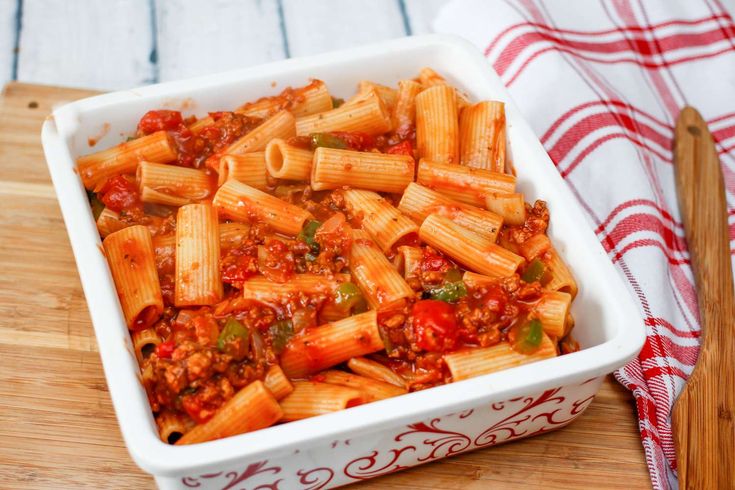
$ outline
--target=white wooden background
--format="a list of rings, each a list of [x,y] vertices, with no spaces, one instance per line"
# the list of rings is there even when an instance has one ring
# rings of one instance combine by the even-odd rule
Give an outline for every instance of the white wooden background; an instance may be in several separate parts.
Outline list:
[[[312,54],[382,40],[429,32],[431,20],[447,0],[0,0],[0,87],[9,80],[107,90],[125,88],[248,66],[289,57]]]
[[[294,56],[313,54],[375,41],[429,32],[431,23],[439,9],[450,0],[0,0],[0,88],[9,80],[107,90],[125,88],[253,65]],[[735,15],[735,0],[723,0],[731,13]],[[698,0],[656,0],[661,1],[702,1]],[[572,2],[586,0],[547,0]]]

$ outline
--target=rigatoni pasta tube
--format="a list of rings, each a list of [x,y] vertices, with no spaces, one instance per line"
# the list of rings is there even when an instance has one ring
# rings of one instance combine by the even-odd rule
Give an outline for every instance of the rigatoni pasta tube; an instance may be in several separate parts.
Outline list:
[[[476,289],[484,286],[488,286],[497,282],[497,278],[475,273],[470,271],[466,271],[462,276],[462,280],[466,287],[472,289]]]
[[[399,210],[414,220],[420,223],[430,214],[435,213],[449,218],[454,222],[494,242],[503,224],[503,219],[495,213],[470,205],[453,200],[419,184],[411,183],[406,189],[398,206]]]
[[[390,87],[366,80],[361,80],[358,85],[358,91],[361,93],[366,93],[372,90],[376,92],[385,105],[386,109],[391,111],[395,105],[397,100],[397,91]]]
[[[281,356],[281,367],[290,378],[298,378],[328,368],[357,356],[368,354],[384,348],[377,323],[377,315],[374,309],[370,311],[317,327],[309,329],[291,338]]]
[[[546,291],[535,305],[532,311],[541,323],[543,330],[549,335],[559,338],[563,337],[566,327],[566,322],[572,299],[571,294],[558,291]]]
[[[187,432],[195,426],[195,422],[185,414],[173,412],[169,410],[163,410],[156,418],[156,423],[158,427],[161,440],[169,444],[174,444]]]
[[[290,394],[294,388],[292,384],[279,365],[272,365],[266,373],[264,384],[277,400],[280,400]]]
[[[315,151],[311,176],[311,187],[315,190],[322,190],[335,189],[345,186],[381,192],[401,193],[413,179],[414,173],[414,161],[412,157],[407,155],[397,155],[336,149],[321,147]]]
[[[118,294],[127,325],[129,329],[136,330],[150,326],[159,318],[163,310],[163,301],[158,277],[155,264],[155,259],[150,231],[145,226],[136,225],[122,229],[107,236],[103,242],[103,246]]]
[[[363,402],[371,402],[401,395],[407,392],[405,388],[400,388],[392,384],[353,374],[337,370],[328,370],[320,373],[321,380],[327,383],[344,386],[358,390],[362,395]]]
[[[420,70],[419,77],[419,81],[424,89],[438,85],[448,85],[446,79],[437,73],[432,69],[428,67],[425,67]],[[456,90],[457,107],[459,111],[470,104],[467,99],[463,94]]]
[[[386,366],[378,362],[362,357],[356,357],[349,360],[347,364],[352,371],[362,376],[391,384],[400,388],[406,388],[406,380]]]
[[[265,162],[268,173],[273,177],[280,179],[298,181],[308,181],[310,177],[313,157],[312,151],[287,144],[283,139],[273,139],[268,144],[265,151]]]
[[[149,187],[143,187],[140,192],[140,198],[142,202],[160,204],[170,206],[182,206],[191,203],[191,200],[181,197],[155,190]]]
[[[539,348],[531,354],[525,354],[515,351],[508,342],[502,342],[491,347],[469,349],[444,355],[443,358],[452,376],[454,382],[491,373],[533,362],[555,357],[557,353],[555,344],[544,334]]]
[[[401,254],[403,261],[404,278],[407,278],[415,276],[420,272],[420,265],[423,258],[423,249],[419,247],[407,246],[401,246],[396,250]]]
[[[528,262],[538,257],[542,257],[546,252],[552,248],[552,245],[547,235],[539,233],[525,240],[524,242],[518,245],[519,252]]]
[[[105,207],[99,215],[96,222],[97,227],[100,234],[103,238],[130,225],[120,219],[119,213]]]
[[[107,179],[116,175],[134,173],[139,161],[143,160],[152,162],[165,163],[174,161],[177,157],[177,153],[173,143],[166,131],[159,131],[152,134],[121,143],[109,149],[77,158],[77,168],[85,188],[94,189],[98,184],[102,184]]]
[[[419,162],[416,182],[458,201],[482,207],[486,207],[486,195],[491,194],[509,194],[514,192],[516,184],[515,176],[491,171],[458,165],[451,165],[425,160]]]
[[[447,85],[437,85],[423,91],[416,96],[416,139],[419,157],[441,163],[459,163],[459,137],[458,120],[455,90]]]
[[[211,192],[210,178],[204,171],[172,165],[161,164],[143,161],[138,165],[136,177],[143,201],[147,203],[144,190],[149,189],[175,197],[184,199],[185,203],[207,198]],[[154,200],[149,202],[158,202]]]
[[[354,281],[364,294],[369,305],[375,310],[389,310],[403,306],[407,298],[412,298],[415,294],[409,285],[388,260],[379,248],[363,230],[353,230],[353,242],[351,246],[350,269]]]
[[[296,135],[301,136],[307,136],[312,133],[335,131],[358,131],[373,135],[382,134],[390,130],[391,126],[390,114],[375,91],[371,91],[360,101],[324,112],[303,117],[297,118],[296,123]]]
[[[236,112],[252,117],[266,118],[281,110],[289,110],[295,117],[299,117],[331,110],[333,106],[333,101],[325,83],[320,80],[314,80],[304,87],[292,88],[286,88],[281,94],[262,98],[254,102],[248,103],[238,108]]]
[[[226,155],[222,157],[219,164],[218,177],[218,185],[221,186],[228,180],[232,179],[248,185],[257,189],[264,190],[268,189],[268,183],[266,165],[265,152],[260,151],[238,155]]]
[[[564,291],[570,293],[573,299],[577,295],[578,289],[577,283],[568,267],[553,247],[547,251],[545,258],[545,263],[548,271],[551,275],[551,279],[544,287],[551,290]]]
[[[421,84],[411,80],[400,80],[398,84],[397,100],[392,113],[392,121],[393,131],[401,138],[405,139],[409,137],[410,133],[415,126],[416,108],[415,98],[422,89]]]
[[[135,353],[139,363],[142,363],[144,359],[148,357],[155,347],[163,341],[153,328],[147,328],[145,329],[136,331],[132,333],[132,340]]]
[[[221,300],[223,295],[223,289],[219,270],[220,248],[219,223],[216,211],[209,204],[190,204],[180,208],[177,214],[176,241],[175,288],[175,306],[202,305],[211,305]]]
[[[485,207],[503,217],[504,221],[508,224],[513,225],[521,225],[525,222],[526,216],[526,209],[523,194],[517,193],[502,194],[494,193],[486,195]]]
[[[494,277],[505,277],[513,275],[524,259],[487,239],[455,223],[448,218],[435,214],[431,214],[426,218],[419,231],[419,235],[422,241],[443,252],[459,263],[463,264],[473,271]]]
[[[253,431],[271,426],[282,417],[283,413],[279,404],[262,381],[254,381],[239,391],[219,409],[211,419],[203,424],[196,426],[177,441],[175,445],[185,445],[209,441]]]
[[[307,211],[248,185],[234,180],[229,180],[220,187],[213,199],[213,205],[222,213],[234,220],[249,222],[254,219],[260,219],[267,223],[274,231],[293,236],[300,232],[305,221],[312,215]]]
[[[239,245],[248,238],[250,228],[249,224],[234,222],[227,223],[219,223],[220,245],[221,250],[234,247]]]
[[[344,192],[343,196],[348,209],[355,215],[362,215],[362,227],[371,236],[384,252],[388,252],[399,240],[409,235],[418,233],[418,226],[377,193],[370,191],[352,189]]]
[[[358,390],[342,386],[312,381],[294,381],[294,391],[280,402],[283,414],[282,421],[293,421],[338,411],[360,404],[364,402],[362,393]]]
[[[295,119],[289,111],[283,110],[273,115],[251,131],[237,140],[220,153],[225,154],[236,155],[264,150],[268,142],[275,138],[288,138],[295,135]]]
[[[322,294],[332,296],[342,282],[348,281],[349,275],[339,274],[330,277],[318,274],[304,273],[292,275],[286,283],[276,283],[262,276],[257,276],[250,278],[242,283],[240,294],[243,299],[259,301],[269,303],[288,301],[291,296],[301,293],[312,295]]]
[[[462,111],[459,124],[460,154],[460,161],[462,165],[489,170],[502,173],[505,169],[506,139],[506,124],[504,103],[497,101],[483,101],[476,104],[466,107]]]

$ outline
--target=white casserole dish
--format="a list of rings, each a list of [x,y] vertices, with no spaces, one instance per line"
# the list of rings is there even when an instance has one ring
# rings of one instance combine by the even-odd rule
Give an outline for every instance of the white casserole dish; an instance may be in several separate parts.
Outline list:
[[[644,341],[644,325],[630,296],[553,164],[482,54],[460,38],[434,35],[408,38],[301,59],[294,59],[231,72],[113,93],[77,101],[56,109],[43,126],[42,137],[45,154],[67,227],[96,334],[111,397],[127,447],[139,467],[153,474],[161,488],[227,488],[264,485],[274,488],[326,488],[376,476],[457,453],[551,430],[570,423],[588,406],[606,374],[623,365],[637,354]],[[139,117],[149,109],[168,107],[201,116],[208,111],[229,110],[246,101],[306,83],[311,76],[324,80],[334,96],[348,96],[361,78],[387,84],[414,77],[423,66],[430,66],[476,100],[497,98],[506,102],[510,151],[518,173],[519,187],[529,201],[545,199],[551,211],[550,237],[576,277],[581,289],[572,309],[577,324],[574,333],[583,348],[580,352],[331,414],[208,443],[179,447],[165,444],[159,439],[146,395],[138,379],[138,366],[85,192],[75,169],[75,157],[90,152],[88,138],[103,135],[96,148],[108,148],[134,132]]]

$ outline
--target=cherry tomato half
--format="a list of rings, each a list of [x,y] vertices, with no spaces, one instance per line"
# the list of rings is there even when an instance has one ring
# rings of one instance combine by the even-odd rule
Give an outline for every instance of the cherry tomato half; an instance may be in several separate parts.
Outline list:
[[[142,207],[139,196],[138,190],[136,186],[122,175],[118,175],[110,179],[105,183],[100,192],[99,198],[107,207],[116,212],[124,210],[129,210],[136,207]]]
[[[159,358],[166,359],[170,359],[175,349],[175,344],[173,340],[168,340],[157,345],[155,349],[155,353]]]
[[[395,154],[413,156],[413,147],[410,141],[406,140],[391,146],[386,149],[385,153],[390,154]]]
[[[147,112],[141,119],[138,125],[138,132],[147,135],[162,130],[175,130],[183,124],[183,119],[181,113],[178,111],[164,110],[153,110]]]
[[[455,309],[454,305],[438,300],[423,300],[415,303],[412,309],[412,323],[417,345],[424,350],[438,352],[456,349],[459,330],[455,315]]]

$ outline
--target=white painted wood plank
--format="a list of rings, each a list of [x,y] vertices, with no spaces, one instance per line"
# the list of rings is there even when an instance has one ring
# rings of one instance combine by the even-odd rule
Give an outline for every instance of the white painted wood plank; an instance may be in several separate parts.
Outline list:
[[[299,56],[346,48],[376,41],[406,36],[399,0],[373,0],[369,1],[353,0],[283,0],[284,22],[291,56]]]
[[[16,34],[16,17],[18,4],[18,0],[0,0],[0,88],[12,78],[13,72],[14,54]]]
[[[199,0],[157,0],[156,5],[159,75],[161,81],[177,79],[254,65],[286,57],[277,2],[273,0],[258,1],[254,0],[234,1],[230,0],[203,1]]]
[[[48,0],[24,0],[18,66],[18,79],[22,81],[69,86],[75,86],[109,90],[132,87],[151,82],[153,78],[153,66],[150,60],[152,45],[152,33],[151,10],[147,0],[76,0],[70,1]]]
[[[441,8],[452,0],[403,0],[409,23],[412,35],[423,34],[433,32],[432,23]]]

